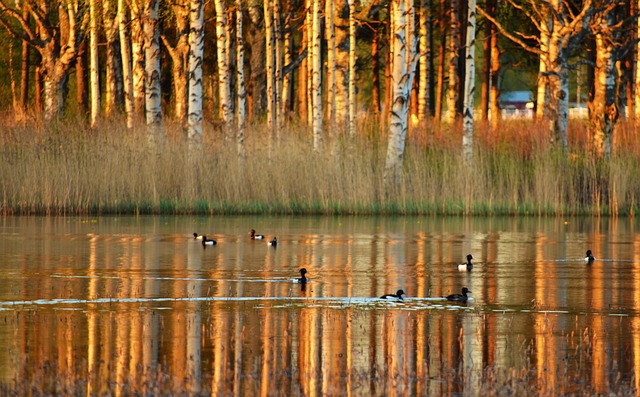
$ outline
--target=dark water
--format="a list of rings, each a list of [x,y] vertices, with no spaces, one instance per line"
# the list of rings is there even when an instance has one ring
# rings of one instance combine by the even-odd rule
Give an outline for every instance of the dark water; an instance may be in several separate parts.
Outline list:
[[[0,237],[0,384],[8,390],[127,395],[133,392],[152,394],[188,392],[221,395],[483,395],[489,387],[504,391],[506,386],[539,394],[601,393],[625,387],[637,388],[640,375],[640,224],[632,219],[598,219],[363,217],[139,217],[67,218],[3,217]],[[473,300],[463,305],[440,298],[464,287],[471,289]],[[280,241],[276,249],[248,237],[250,228]],[[388,302],[374,298],[403,288],[409,298],[402,302]],[[476,258],[473,272],[459,272],[457,266],[469,252]],[[205,248],[190,235],[195,231],[216,239],[219,245]],[[288,281],[306,267],[312,281],[304,286]],[[598,259],[590,266],[583,259],[589,247]]]

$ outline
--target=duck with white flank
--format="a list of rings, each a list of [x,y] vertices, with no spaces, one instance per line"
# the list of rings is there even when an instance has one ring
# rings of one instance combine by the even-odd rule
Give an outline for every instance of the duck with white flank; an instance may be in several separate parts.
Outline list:
[[[268,242],[268,245],[271,246],[276,247],[278,243],[277,240],[278,239],[274,236],[272,240]]]
[[[465,287],[463,288],[462,289],[462,294],[452,294],[445,297],[449,301],[454,301],[466,303],[467,302],[469,298],[467,294],[472,292]]]
[[[257,239],[257,240],[261,240],[265,238],[264,235],[258,234],[255,233],[257,232],[253,229],[251,229],[249,233],[252,240]]]
[[[592,264],[595,260],[596,258],[592,255],[592,251],[591,250],[587,250],[586,252],[586,256],[584,259],[588,264]]]
[[[471,254],[470,254],[466,256],[467,262],[468,263],[460,264],[458,266],[458,270],[461,271],[470,271],[473,269],[473,265],[471,262],[471,261],[473,258]]]
[[[380,299],[403,300],[402,295],[405,295],[405,292],[401,289],[400,289],[394,294],[386,294],[380,297]]]
[[[212,240],[208,239],[206,235],[202,237],[202,245],[205,246],[212,246],[217,244],[218,243],[214,240]]]
[[[203,235],[199,235],[199,234],[194,232],[193,235],[195,240],[203,240]]]
[[[291,281],[294,283],[306,284],[308,282],[312,280],[307,279],[306,276],[307,271],[306,268],[301,268],[300,271],[301,277],[297,278],[293,278],[289,281]]]

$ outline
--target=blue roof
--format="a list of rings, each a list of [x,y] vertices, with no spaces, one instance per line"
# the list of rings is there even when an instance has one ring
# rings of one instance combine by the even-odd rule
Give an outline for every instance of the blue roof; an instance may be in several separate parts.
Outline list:
[[[533,93],[530,91],[508,91],[500,93],[500,102],[515,102],[524,103],[533,101]]]

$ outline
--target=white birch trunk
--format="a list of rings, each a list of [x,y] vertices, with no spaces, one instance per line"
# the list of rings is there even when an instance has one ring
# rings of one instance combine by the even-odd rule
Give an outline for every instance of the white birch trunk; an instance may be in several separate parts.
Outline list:
[[[289,110],[291,105],[292,97],[292,77],[293,73],[290,72],[283,76],[282,85],[282,110],[284,118],[288,117]],[[285,66],[290,64],[292,60],[293,40],[290,29],[290,24],[289,26],[285,26],[283,42],[283,63]]]
[[[90,114],[92,127],[96,127],[100,111],[100,97],[99,70],[98,47],[98,19],[97,0],[91,0],[89,5],[90,21],[89,43],[90,53],[90,85],[91,107]]]
[[[344,15],[349,15],[349,5],[347,0],[335,0],[335,11],[333,16],[335,29],[335,88],[336,92],[334,105],[335,109],[335,115],[337,127],[343,129],[348,129],[349,117],[349,60],[350,54],[349,19],[341,17]]]
[[[473,161],[473,131],[474,127],[473,118],[474,105],[475,83],[475,38],[476,16],[476,0],[468,0],[468,8],[467,23],[465,71],[464,102],[463,129],[464,129],[463,140],[463,150],[467,164],[471,165]]]
[[[102,0],[102,23],[106,41],[105,45],[106,51],[105,80],[105,90],[104,103],[106,116],[110,116],[119,111],[122,104],[123,97],[122,90],[122,60],[118,51],[119,47],[118,32],[115,4],[112,0]]]
[[[356,9],[355,0],[349,0],[349,34],[350,38],[349,55],[349,104],[349,134],[355,136],[357,132],[357,127],[356,122],[357,118],[356,83],[356,27],[357,29],[355,14],[356,16]]]
[[[242,0],[235,0],[236,10],[236,36],[237,66],[236,70],[237,90],[237,148],[238,155],[243,159],[245,156],[245,149],[244,144],[247,112],[246,111],[246,91],[244,75],[244,50],[243,29]]]
[[[596,64],[594,88],[594,96],[592,104],[590,126],[593,152],[598,157],[610,158],[612,147],[611,143],[613,131],[618,114],[616,104],[616,72],[615,63],[613,57],[613,48],[608,35],[612,31],[611,27],[614,23],[613,12],[609,12],[598,25],[601,27],[597,32],[595,36],[596,48]]]
[[[544,117],[545,110],[548,99],[548,88],[547,67],[548,61],[549,41],[550,31],[552,24],[551,20],[547,19],[540,24],[541,28],[540,35],[540,48],[541,52],[540,57],[539,72],[537,84],[536,117],[540,118]]]
[[[219,101],[220,105],[220,114],[224,123],[230,125],[233,121],[233,109],[231,99],[231,90],[230,77],[228,63],[227,47],[226,12],[224,0],[215,0],[216,22],[216,42],[217,56]]]
[[[199,148],[202,143],[203,94],[203,65],[204,43],[204,0],[191,0],[190,5],[189,61],[189,92],[187,126],[188,139],[192,147]]]
[[[449,54],[449,82],[447,102],[448,106],[448,122],[453,123],[456,121],[457,113],[456,107],[458,98],[459,77],[458,72],[458,44],[460,34],[458,20],[458,0],[451,0],[450,14],[450,31]]]
[[[314,44],[313,26],[314,22],[313,5],[316,0],[306,0],[306,7],[307,11],[306,18],[306,29],[308,53],[307,57],[309,61],[307,64],[307,91],[306,89],[307,97],[307,122],[309,126],[313,126],[313,74]]]
[[[284,123],[282,100],[282,89],[283,85],[282,66],[282,33],[281,22],[280,0],[273,0],[273,20],[274,42],[275,42],[274,51],[275,86],[274,84],[275,96],[276,130],[276,135],[279,136],[281,128]]]
[[[420,52],[421,56],[419,62],[419,73],[418,114],[419,120],[423,122],[427,119],[429,104],[431,100],[429,88],[430,83],[429,78],[430,73],[429,66],[430,55],[428,53],[431,49],[429,45],[430,39],[429,41],[430,7],[430,0],[422,0],[421,3],[419,19],[419,30],[420,34],[419,43]]]
[[[275,73],[274,62],[275,42],[273,28],[273,12],[270,0],[264,0],[264,14],[265,30],[266,52],[266,76],[267,98],[267,122],[270,133],[273,133],[276,121],[275,96]]]
[[[132,67],[133,89],[134,106],[135,114],[142,116],[145,112],[146,93],[145,86],[145,60],[144,43],[143,20],[143,8],[141,7],[140,0],[130,0],[131,12],[131,25]]]
[[[335,134],[337,125],[336,114],[336,43],[335,20],[335,0],[326,0],[325,7],[325,31],[327,43],[327,116],[329,123],[331,134]]]
[[[320,0],[313,0],[313,23],[312,27],[313,39],[312,45],[313,49],[312,72],[313,73],[312,84],[313,116],[313,144],[314,150],[320,150],[322,147],[322,83],[321,79],[322,67],[322,62],[320,49],[321,41],[321,28],[320,9],[321,7]]]
[[[145,4],[143,26],[144,35],[145,71],[145,94],[146,122],[151,143],[159,143],[161,138],[162,131],[161,84],[161,61],[158,24],[159,0],[151,0]]]
[[[134,118],[133,93],[132,67],[131,60],[131,44],[129,39],[128,30],[127,6],[125,0],[118,0],[118,28],[119,32],[121,53],[123,68],[123,84],[124,104],[127,128],[133,128]]]
[[[411,0],[392,0],[392,22],[393,26],[391,47],[393,47],[392,72],[391,81],[393,98],[389,115],[389,138],[386,156],[384,175],[384,184],[388,196],[398,190],[402,175],[402,166],[407,128],[408,108],[416,61],[417,61],[416,48],[407,48],[407,38],[414,28],[414,19],[406,17],[411,4]]]

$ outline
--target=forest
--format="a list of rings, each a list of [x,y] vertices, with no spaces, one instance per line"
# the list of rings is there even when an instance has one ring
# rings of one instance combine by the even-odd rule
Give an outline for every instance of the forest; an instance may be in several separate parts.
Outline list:
[[[183,1],[89,0],[8,2],[0,0],[0,39],[3,43],[0,100],[3,110],[3,209],[5,213],[127,212],[480,213],[557,214],[562,213],[635,214],[640,191],[633,182],[640,169],[635,119],[640,113],[638,1],[576,0],[429,0]],[[532,91],[531,119],[502,119],[500,94],[512,90]],[[588,118],[569,120],[569,106],[586,106]],[[223,178],[212,184],[193,167],[202,167]],[[96,174],[102,178],[100,186],[92,180]]]

